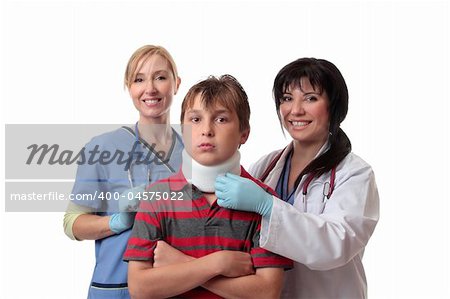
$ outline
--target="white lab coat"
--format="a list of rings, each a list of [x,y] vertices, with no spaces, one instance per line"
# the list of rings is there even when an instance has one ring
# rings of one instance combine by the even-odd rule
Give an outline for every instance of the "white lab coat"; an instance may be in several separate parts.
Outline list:
[[[263,248],[294,260],[294,269],[286,272],[282,298],[346,298],[367,298],[367,285],[362,260],[364,249],[373,232],[379,218],[379,199],[373,171],[367,163],[351,152],[336,168],[335,188],[322,213],[323,201],[323,184],[330,181],[330,173],[326,173],[310,183],[307,195],[307,211],[303,213],[302,189],[306,176],[303,177],[295,193],[295,201],[293,205],[275,198],[270,219],[263,217],[260,241]],[[292,142],[265,180],[266,184],[275,189],[289,152],[292,147]],[[250,173],[257,178],[261,177],[267,167],[281,150],[277,150],[262,158],[250,167]],[[319,154],[328,146],[323,146]]]

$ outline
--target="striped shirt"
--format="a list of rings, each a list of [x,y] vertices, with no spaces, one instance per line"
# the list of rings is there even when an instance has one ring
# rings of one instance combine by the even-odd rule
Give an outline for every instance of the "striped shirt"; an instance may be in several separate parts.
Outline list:
[[[293,267],[292,261],[259,247],[261,216],[255,213],[227,209],[219,206],[215,202],[211,205],[199,190],[188,183],[180,170],[176,175],[159,181],[148,189],[149,196],[160,191],[160,198],[166,193],[176,196],[175,200],[150,200],[141,202],[140,209],[136,216],[133,230],[124,255],[124,260],[153,261],[154,250],[158,240],[163,240],[175,248],[188,255],[198,258],[220,250],[227,250],[242,251],[250,253],[255,268],[274,267],[288,269]],[[186,298],[221,298],[203,288],[199,287],[179,296]],[[260,186],[273,193],[271,189],[253,178],[241,167],[241,176],[252,180]]]

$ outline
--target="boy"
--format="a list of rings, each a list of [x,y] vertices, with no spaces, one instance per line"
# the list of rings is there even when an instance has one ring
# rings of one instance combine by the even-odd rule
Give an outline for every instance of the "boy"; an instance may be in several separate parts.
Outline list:
[[[219,78],[211,77],[193,86],[187,94],[182,104],[181,122],[184,126],[183,133],[185,148],[181,170],[178,174],[150,186],[146,198],[155,193],[162,197],[176,196],[178,200],[146,201],[141,203],[140,209],[136,216],[132,234],[123,259],[129,262],[129,289],[132,297],[137,298],[180,296],[190,298],[218,298],[222,297],[277,298],[281,291],[284,269],[293,267],[291,261],[258,247],[261,217],[257,214],[226,209],[217,205],[214,184],[216,177],[227,172],[253,179],[240,165],[239,145],[246,143],[250,129],[249,123],[250,111],[246,93],[234,77],[225,74]],[[187,261],[157,266],[158,258],[155,250],[159,240],[163,240],[172,247],[191,257]],[[251,253],[252,265],[243,252]],[[188,195],[186,189],[193,190]],[[178,195],[181,191],[183,198]]]

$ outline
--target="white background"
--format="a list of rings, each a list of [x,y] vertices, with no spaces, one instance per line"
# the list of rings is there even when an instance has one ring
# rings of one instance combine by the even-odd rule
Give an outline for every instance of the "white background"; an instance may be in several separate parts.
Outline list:
[[[271,96],[273,78],[281,67],[299,57],[308,56],[328,59],[338,66],[346,79],[350,93],[349,113],[342,126],[352,141],[354,151],[372,165],[376,174],[381,200],[381,219],[366,249],[364,260],[371,298],[449,298],[450,266],[449,149],[449,5],[442,2],[420,1],[285,2],[251,1],[203,2],[202,1],[1,1],[1,124],[132,123],[137,120],[137,113],[123,87],[124,68],[132,51],[145,44],[161,44],[171,52],[177,62],[182,84],[173,106],[171,122],[178,123],[181,102],[189,86],[211,74],[230,73],[238,78],[248,93],[252,110],[252,134],[247,144],[241,148],[245,167],[262,155],[287,143],[280,130]],[[63,213],[5,213],[2,199],[0,217],[1,298],[85,298],[94,263],[94,245],[93,241],[73,242],[64,235],[62,225]],[[2,124],[0,138],[4,141],[4,128]],[[0,155],[5,157],[2,145]]]

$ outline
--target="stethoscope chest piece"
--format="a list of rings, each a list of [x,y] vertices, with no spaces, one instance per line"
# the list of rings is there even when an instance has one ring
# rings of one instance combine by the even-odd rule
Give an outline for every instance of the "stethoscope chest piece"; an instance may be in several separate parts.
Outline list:
[[[331,171],[330,178],[329,182],[325,182],[323,186],[323,199],[322,201],[323,205],[321,210],[321,214],[323,211],[326,203],[331,196],[334,190],[335,182],[336,171],[336,167],[333,167]],[[315,173],[311,173],[306,179],[302,189],[302,197],[303,211],[307,213],[307,200],[306,196],[308,191],[308,188],[311,182],[314,178],[316,176]]]

